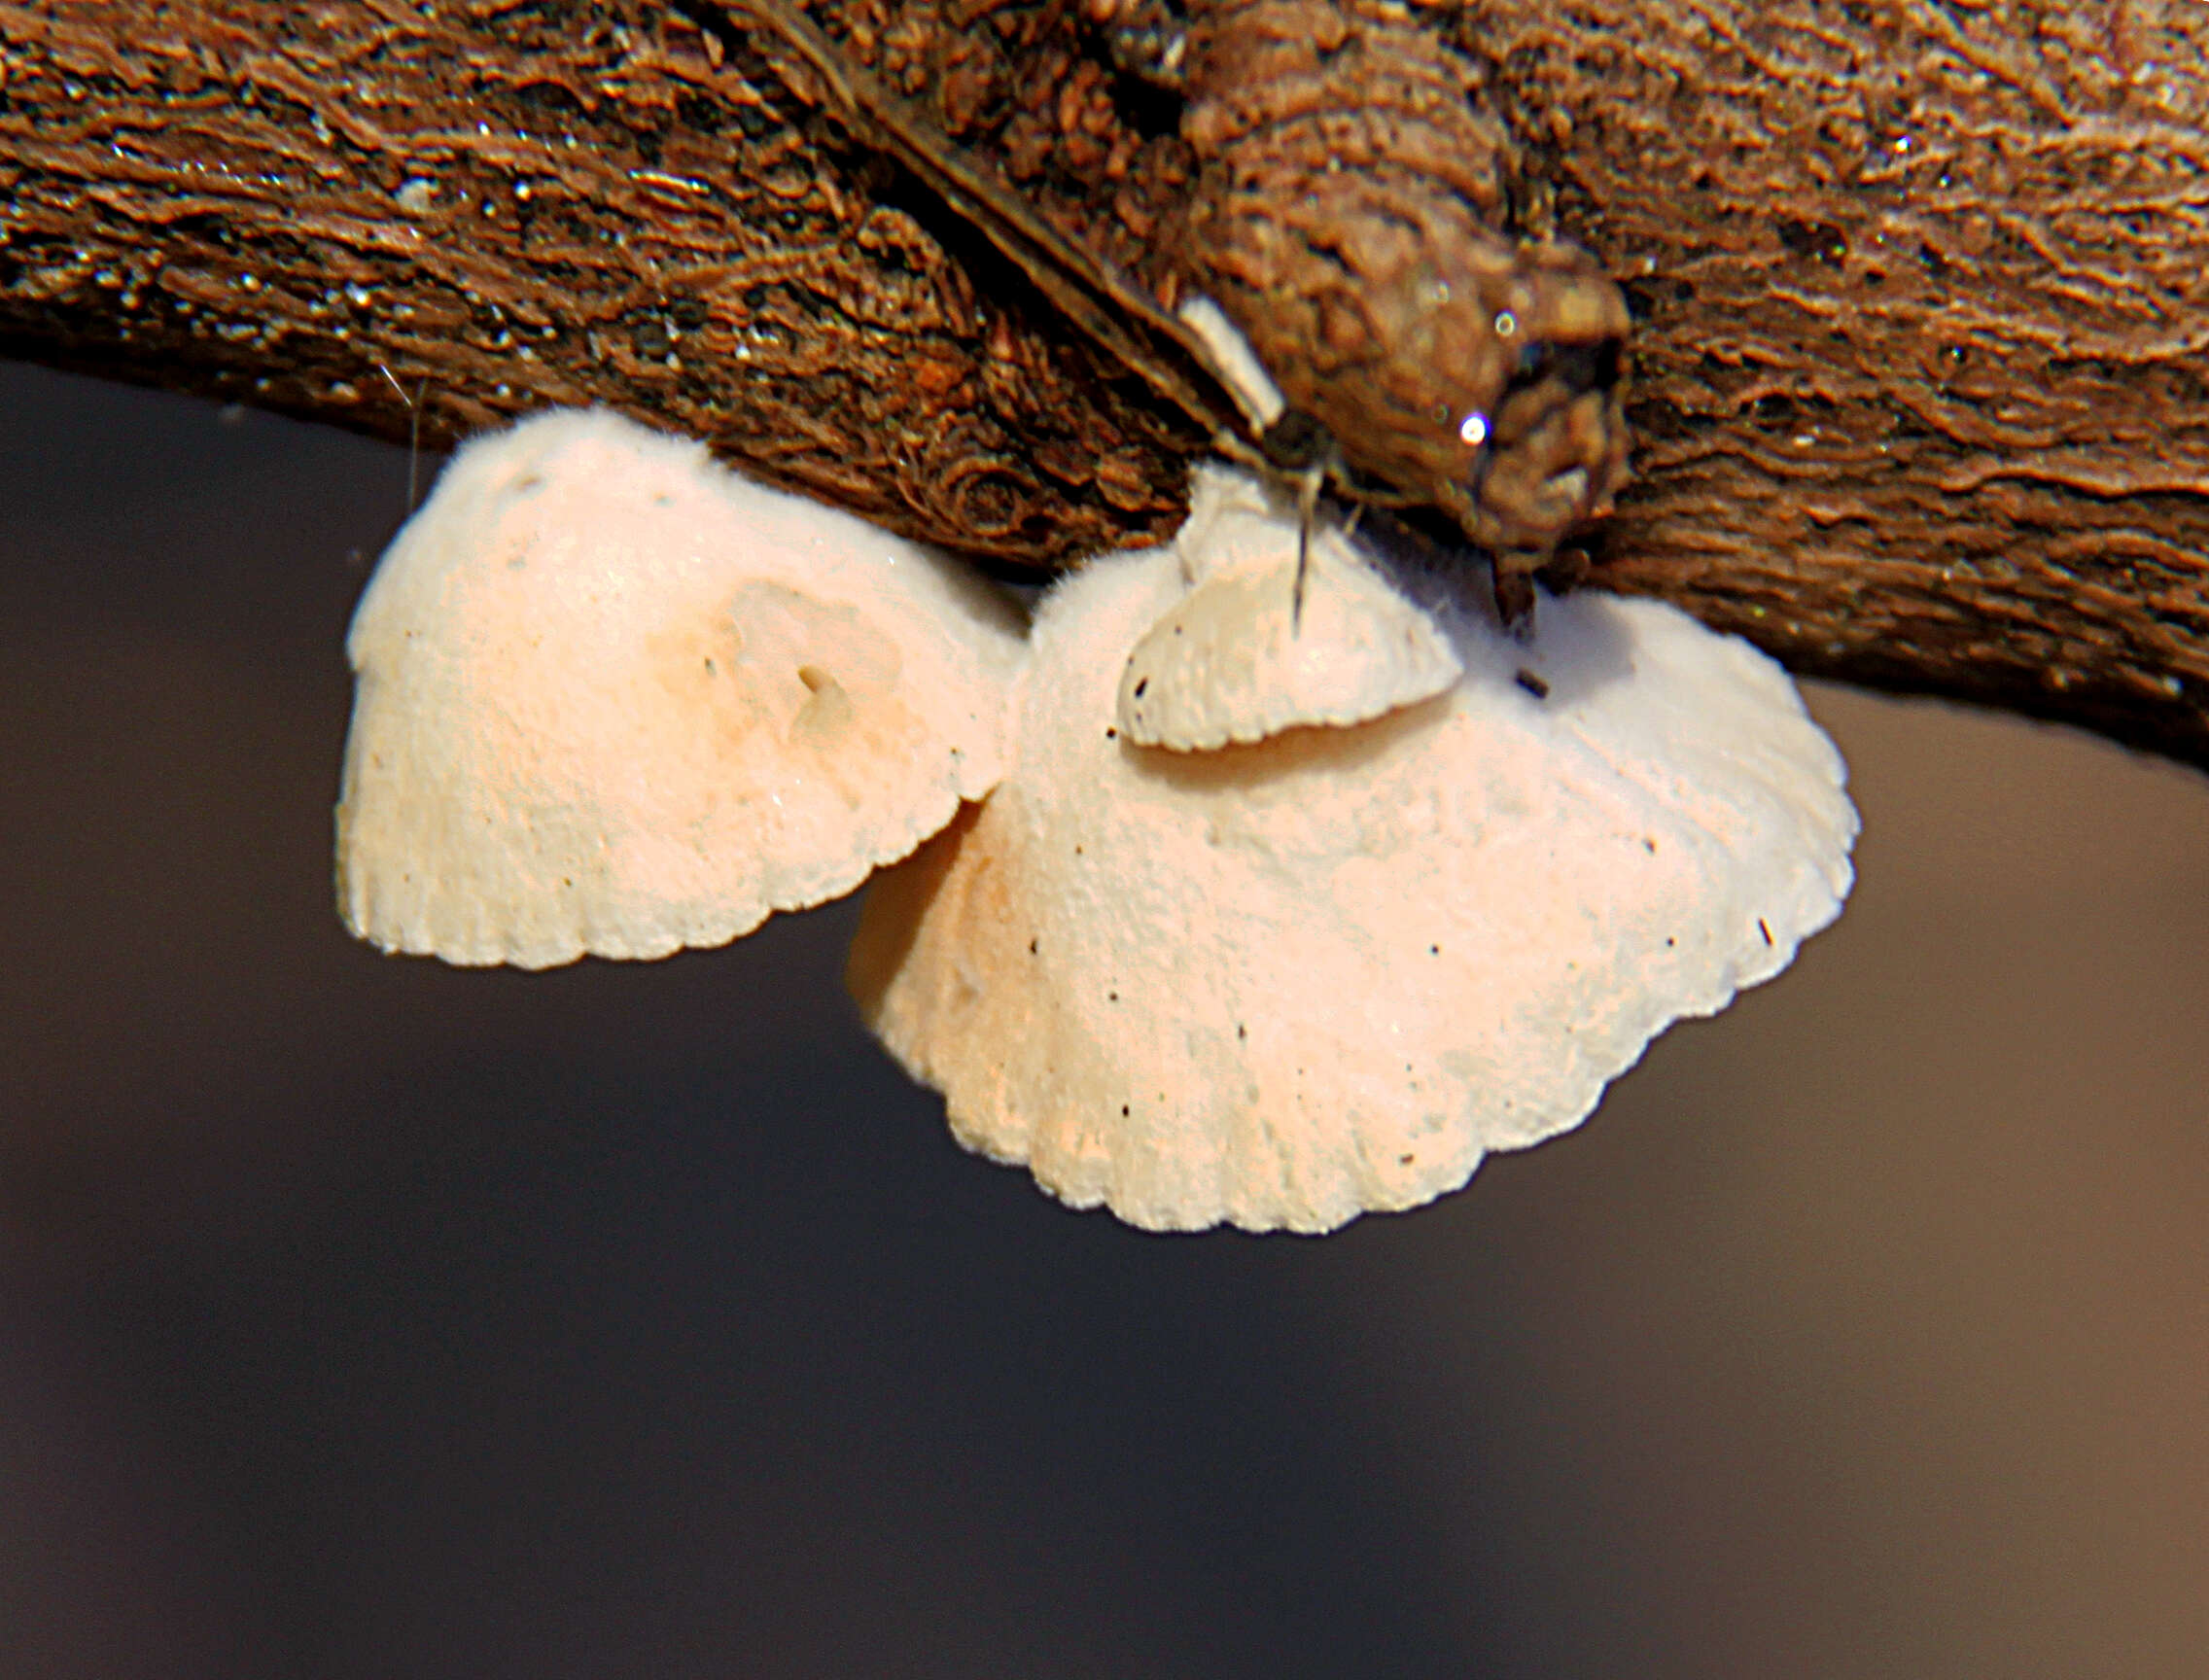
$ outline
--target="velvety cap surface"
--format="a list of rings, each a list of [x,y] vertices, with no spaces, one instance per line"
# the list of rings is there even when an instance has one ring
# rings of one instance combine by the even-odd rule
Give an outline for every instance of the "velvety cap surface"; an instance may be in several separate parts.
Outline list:
[[[388,950],[433,954],[456,963],[557,964],[583,955],[645,959],[737,937],[773,913],[847,892],[876,865],[902,856],[998,780],[1009,680],[1023,653],[1018,615],[956,563],[809,500],[768,489],[714,463],[701,444],[667,438],[604,412],[555,412],[468,443],[384,558],[359,606],[347,646],[358,682],[337,818],[340,911],[353,931]]]
[[[1295,729],[1251,746],[1184,753],[1138,747],[1116,726],[1126,652],[1181,595],[1185,581],[1173,554],[1101,560],[1064,583],[1041,607],[1018,695],[1012,770],[990,799],[872,887],[850,970],[851,986],[877,1032],[910,1072],[944,1093],[954,1132],[968,1147],[1029,1168],[1054,1195],[1149,1227],[1326,1230],[1366,1209],[1408,1208],[1463,1184],[1488,1150],[1525,1146],[1576,1124],[1667,1022],[1721,1009],[1738,988],[1771,977],[1841,906],[1856,825],[1841,761],[1783,672],[1764,655],[1662,605],[1586,593],[1540,603],[1532,643],[1460,626],[1461,679],[1442,696],[1355,727]]]

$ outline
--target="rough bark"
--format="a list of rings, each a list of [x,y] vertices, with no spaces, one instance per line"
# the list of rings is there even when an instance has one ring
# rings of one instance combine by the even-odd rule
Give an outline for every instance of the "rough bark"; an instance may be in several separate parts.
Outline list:
[[[1010,564],[1044,565],[1168,531],[1202,427],[1066,321],[1048,294],[838,115],[832,88],[777,39],[722,4],[210,0],[0,4],[0,350],[405,437],[417,416],[434,443],[547,402],[599,402],[713,439],[725,453],[905,531]],[[1981,701],[2066,720],[2209,766],[2209,14],[2196,5],[1667,0],[1449,0],[1419,15],[1482,70],[1490,106],[1519,149],[1510,230],[1588,245],[1633,298],[1634,480],[1596,542],[1595,582],[1670,598],[1810,673]],[[824,0],[813,9],[845,53],[957,145],[967,164],[1116,271],[1154,272],[1189,177],[1173,99],[1126,73],[1129,5]]]

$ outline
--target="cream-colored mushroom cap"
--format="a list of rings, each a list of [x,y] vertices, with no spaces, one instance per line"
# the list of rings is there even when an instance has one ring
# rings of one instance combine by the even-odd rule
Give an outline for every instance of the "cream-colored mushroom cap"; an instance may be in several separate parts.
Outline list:
[[[1119,727],[1136,744],[1190,751],[1255,742],[1296,725],[1350,725],[1432,697],[1455,681],[1461,666],[1448,637],[1425,610],[1400,592],[1331,520],[1312,530],[1300,610],[1296,602],[1301,525],[1297,509],[1240,469],[1210,464],[1199,469],[1192,483],[1191,511],[1174,545],[1190,585],[1135,643],[1116,691]]]
[[[1330,1229],[1365,1209],[1406,1208],[1464,1183],[1487,1150],[1525,1146],[1575,1125],[1660,1029],[1772,975],[1840,910],[1856,825],[1840,758],[1774,663],[1665,606],[1588,593],[1542,602],[1530,643],[1474,626],[1460,632],[1465,675],[1445,696],[1351,729],[1306,729],[1210,753],[1137,748],[1116,727],[1114,698],[1124,652],[1182,586],[1172,555],[1131,555],[1094,564],[1045,600],[1016,696],[1014,769],[985,803],[872,887],[848,975],[867,1019],[907,1070],[943,1092],[957,1138],[999,1161],[1023,1162],[1058,1197],[1153,1228]]]
[[[387,950],[434,954],[455,963],[545,966],[584,955],[644,959],[741,936],[772,913],[847,892],[875,865],[903,856],[999,779],[1008,682],[1022,653],[1018,615],[949,561],[836,510],[758,485],[714,463],[702,444],[673,439],[604,412],[555,412],[465,445],[382,561],[356,612],[347,648],[358,682],[337,820],[340,910],[352,930]]]

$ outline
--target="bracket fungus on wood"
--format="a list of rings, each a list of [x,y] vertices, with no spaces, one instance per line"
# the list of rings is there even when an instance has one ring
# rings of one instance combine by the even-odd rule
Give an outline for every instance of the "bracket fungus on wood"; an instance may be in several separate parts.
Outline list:
[[[1327,1231],[1365,1210],[1410,1208],[1463,1184],[1488,1150],[1525,1146],[1575,1125],[1658,1031],[1775,974],[1841,909],[1857,823],[1839,756],[1776,664],[1663,605],[1586,594],[1544,602],[1530,641],[1452,615],[1464,675],[1443,695],[1350,728],[1301,728],[1216,752],[1174,752],[1137,746],[1114,721],[1127,650],[1179,600],[1185,581],[1173,553],[1138,552],[1100,561],[1063,581],[1039,609],[1016,700],[1009,771],[991,797],[873,886],[853,954],[849,982],[871,1025],[911,1074],[944,1092],[953,1131],[970,1149],[1020,1164],[1061,1199],[1152,1228]]]
[[[703,449],[601,413],[556,413],[465,446],[384,559],[358,611],[348,648],[360,681],[337,817],[340,907],[351,928],[385,949],[539,967],[587,954],[644,959],[740,936],[772,913],[835,897],[886,863],[856,940],[848,977],[870,1024],[908,1071],[944,1092],[954,1133],[972,1149],[1029,1165],[1046,1189],[1149,1228],[1332,1229],[1363,1210],[1409,1208],[1464,1183],[1486,1151],[1529,1144],[1575,1124],[1657,1032],[1775,973],[1841,907],[1856,822],[1840,758],[1771,660],[1662,605],[1588,595],[1545,603],[1534,628],[1505,635],[1470,598],[1416,606],[1325,531],[1302,625],[1285,626],[1297,525],[1246,473],[1210,472],[1175,547],[1103,558],[1060,583],[1028,628],[993,590],[929,550],[716,467]],[[1175,717],[1229,728],[1145,747],[1121,722],[1130,659],[1161,635],[1210,650],[1157,665]]]
[[[336,822],[340,909],[350,928],[382,948],[467,963],[545,967],[584,955],[647,959],[741,936],[774,911],[812,905],[849,892],[875,866],[903,856],[999,777],[1003,694],[1021,653],[1019,615],[965,568],[841,511],[757,484],[713,462],[703,444],[668,438],[604,412],[554,412],[466,444],[381,562],[356,612],[347,647],[359,682]]]

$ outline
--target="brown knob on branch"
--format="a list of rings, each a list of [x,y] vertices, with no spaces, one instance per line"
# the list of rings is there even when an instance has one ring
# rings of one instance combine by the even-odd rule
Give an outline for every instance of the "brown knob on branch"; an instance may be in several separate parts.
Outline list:
[[[1183,131],[1202,166],[1173,246],[1186,283],[1216,300],[1245,335],[1291,408],[1324,428],[1350,471],[1384,482],[1351,490],[1372,500],[1432,503],[1496,558],[1499,586],[1516,595],[1566,535],[1606,511],[1628,473],[1622,353],[1630,323],[1624,298],[1589,254],[1569,244],[1516,241],[1503,233],[1515,150],[1479,106],[1479,74],[1428,31],[1351,0],[1258,0],[1207,9],[1190,31]]]

